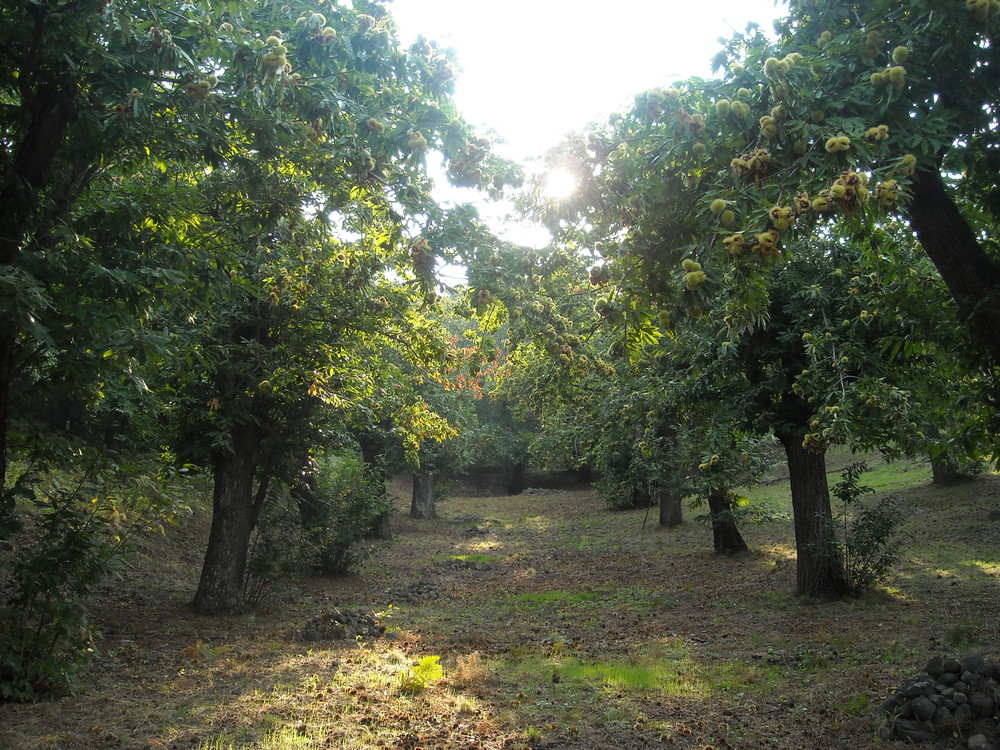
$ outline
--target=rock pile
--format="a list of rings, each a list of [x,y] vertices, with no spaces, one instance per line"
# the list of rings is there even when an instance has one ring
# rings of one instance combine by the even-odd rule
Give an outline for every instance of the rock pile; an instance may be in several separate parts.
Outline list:
[[[421,579],[401,587],[391,588],[386,593],[390,603],[419,603],[426,600],[434,600],[443,598],[447,595],[436,582],[426,579]]]
[[[463,535],[467,537],[486,536],[494,533],[493,529],[483,526],[477,525],[463,531]]]
[[[300,639],[304,641],[343,640],[352,640],[358,638],[377,638],[384,635],[386,629],[374,612],[362,609],[352,610],[335,609],[330,612],[323,613],[306,623],[301,632]]]
[[[881,710],[889,719],[883,739],[900,739],[915,743],[937,742],[956,735],[962,739],[963,746],[980,750],[1000,750],[1000,662],[988,662],[980,653],[970,653],[960,659],[937,657],[930,659],[923,672],[907,680],[896,694],[883,703]]]
[[[470,560],[452,559],[439,563],[436,567],[441,570],[447,572],[474,570],[479,571],[489,571],[493,567],[488,563]]]

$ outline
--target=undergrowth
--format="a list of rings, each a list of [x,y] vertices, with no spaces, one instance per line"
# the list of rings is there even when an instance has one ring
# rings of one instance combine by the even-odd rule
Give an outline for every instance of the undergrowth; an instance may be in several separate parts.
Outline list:
[[[183,501],[185,492],[183,471],[166,468],[150,474],[149,467],[118,463],[105,453],[86,454],[87,463],[79,471],[50,470],[26,481],[23,473],[16,484],[23,498],[20,528],[0,562],[0,699],[24,702],[71,691],[81,667],[94,657],[94,631],[89,619],[88,602],[104,578],[117,572],[123,554],[140,532],[161,531],[189,508]]]

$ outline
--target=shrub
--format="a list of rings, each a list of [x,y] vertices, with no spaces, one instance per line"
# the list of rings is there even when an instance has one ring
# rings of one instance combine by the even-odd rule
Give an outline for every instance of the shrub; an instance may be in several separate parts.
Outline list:
[[[400,689],[406,693],[420,693],[431,684],[443,678],[443,669],[440,664],[440,656],[434,655],[428,655],[420,658],[412,667],[407,674],[402,675],[400,681]]]
[[[372,550],[362,542],[373,534],[380,518],[388,511],[388,503],[381,478],[370,473],[359,457],[349,454],[322,456],[316,460],[315,484],[313,493],[314,517],[306,529],[315,557],[315,565],[321,573],[336,575],[345,573],[364,559]]]
[[[177,493],[170,490],[177,476],[157,475],[137,478],[134,470],[112,465],[99,472],[95,468],[98,458],[79,476],[60,481],[60,475],[53,473],[45,489],[28,489],[28,484],[18,480],[36,510],[29,513],[20,533],[13,538],[0,563],[0,694],[3,700],[33,700],[70,690],[79,670],[93,655],[93,630],[87,615],[87,602],[108,572],[114,572],[121,553],[139,531],[160,528],[185,507],[176,501]]]
[[[89,660],[92,650],[92,631],[87,619],[85,602],[103,576],[114,552],[105,540],[106,520],[94,509],[86,507],[72,491],[57,491],[38,504],[41,513],[33,540],[24,539],[25,547],[10,567],[10,590],[0,611],[0,694],[4,699],[27,700],[59,693],[70,687],[80,666]]]
[[[477,651],[466,655],[457,655],[450,679],[452,686],[459,689],[481,687],[492,679],[493,672],[490,664]]]
[[[244,584],[244,598],[250,606],[259,606],[270,597],[279,581],[300,574],[306,569],[329,575],[343,575],[363,560],[372,551],[362,541],[372,535],[389,505],[379,471],[369,468],[356,454],[344,453],[324,455],[313,459],[292,487],[285,487],[270,494],[252,536]]]
[[[271,493],[252,534],[244,580],[244,599],[251,608],[258,607],[272,595],[279,581],[298,575],[312,563],[313,555],[296,506],[289,496],[287,491]]]
[[[932,466],[934,482],[939,483],[956,482],[973,478],[983,473],[985,469],[985,461],[980,458],[970,458],[941,453],[943,454],[932,454]]]
[[[892,494],[869,506],[861,505],[863,496],[874,494],[874,489],[861,484],[860,479],[868,469],[864,461],[851,464],[841,473],[841,481],[835,484],[832,491],[842,505],[840,514],[843,531],[843,541],[837,545],[842,557],[844,573],[851,592],[859,593],[883,580],[900,556],[897,529],[901,514],[900,500]]]
[[[651,460],[642,458],[628,445],[622,442],[618,443],[609,440],[602,443],[595,455],[599,478],[593,486],[611,510],[625,510],[649,507],[654,503],[649,488],[656,484],[658,466]]]

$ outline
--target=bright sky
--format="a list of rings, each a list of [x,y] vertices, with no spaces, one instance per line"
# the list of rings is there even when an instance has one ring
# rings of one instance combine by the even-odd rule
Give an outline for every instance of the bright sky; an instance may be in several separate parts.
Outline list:
[[[395,0],[388,5],[406,42],[421,34],[455,50],[462,69],[455,95],[464,116],[475,125],[493,127],[508,143],[507,156],[520,159],[538,154],[557,143],[566,131],[583,129],[590,121],[605,119],[609,113],[624,108],[636,93],[694,75],[709,77],[711,58],[719,48],[718,37],[727,37],[753,20],[770,32],[773,18],[785,11],[784,4],[775,8],[775,0],[695,0],[689,4],[664,0],[615,0],[608,2],[577,0]]]
[[[667,0],[448,0],[393,0],[388,6],[398,25],[405,44],[421,34],[455,50],[461,70],[456,87],[456,102],[468,122],[484,130],[492,129],[505,144],[497,152],[522,163],[556,145],[566,132],[583,129],[592,121],[604,121],[611,112],[625,110],[636,93],[692,76],[710,77],[710,61],[719,48],[719,37],[728,38],[754,20],[770,33],[773,19],[786,11],[782,1],[776,8],[776,0],[695,0],[689,5]],[[514,242],[542,247],[549,239],[545,232],[502,220],[500,206],[482,208],[495,230]]]

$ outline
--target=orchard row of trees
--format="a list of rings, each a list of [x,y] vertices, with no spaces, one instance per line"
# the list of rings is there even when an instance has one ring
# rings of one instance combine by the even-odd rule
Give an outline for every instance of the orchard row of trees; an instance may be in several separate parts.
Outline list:
[[[322,517],[308,502],[309,488],[328,486],[313,476],[322,452],[353,444],[379,477],[394,457],[426,472],[434,460],[430,447],[453,436],[469,404],[447,403],[444,386],[467,357],[459,338],[429,313],[437,298],[434,268],[443,258],[454,263],[494,241],[468,206],[444,207],[433,200],[426,164],[440,159],[453,183],[498,191],[520,180],[518,166],[497,159],[461,118],[452,100],[455,68],[449,52],[423,39],[404,49],[382,2],[203,2],[153,5],[127,0],[34,0],[6,6],[0,24],[0,334],[0,541],[4,546],[1,682],[4,697],[24,697],[58,685],[48,665],[61,654],[70,662],[86,651],[86,619],[77,596],[92,588],[111,549],[91,538],[99,487],[95,447],[164,454],[173,468],[210,474],[213,488],[212,530],[193,607],[201,613],[236,613],[247,608],[247,550],[269,500],[281,486],[301,490],[303,523]],[[81,480],[56,501],[53,472],[68,468]],[[156,509],[169,513],[169,496]]]
[[[436,204],[425,166],[439,158],[451,182],[495,193],[520,187],[520,172],[466,126],[451,100],[455,71],[448,52],[422,39],[404,50],[382,3],[200,2],[152,7],[140,3],[36,0],[16,4],[0,21],[0,209],[6,218],[0,248],[0,541],[18,551],[31,497],[57,537],[71,506],[40,490],[37,478],[98,442],[165,453],[172,464],[212,474],[214,520],[194,607],[205,614],[246,609],[248,549],[281,487],[299,498],[303,524],[318,531],[329,519],[312,501],[330,482],[316,475],[324,451],[351,444],[370,467],[373,487],[404,460],[425,476],[496,455],[596,469],[608,501],[620,507],[659,503],[662,524],[677,524],[685,496],[706,500],[720,553],[745,548],[737,523],[748,512],[737,493],[765,471],[775,439],[785,453],[792,485],[800,592],[819,597],[841,597],[851,586],[834,532],[823,454],[834,443],[951,460],[977,456],[995,433],[995,365],[1000,359],[1000,274],[996,262],[997,186],[997,2],[794,2],[773,39],[754,27],[728,41],[715,59],[721,76],[639,93],[631,109],[562,144],[546,158],[580,179],[575,197],[556,203],[529,189],[520,194],[522,207],[553,231],[552,247],[531,252],[498,242],[469,207]],[[8,622],[31,631],[32,602],[86,587],[55,576],[49,583],[14,564],[6,581]],[[70,637],[64,630],[43,643],[31,639],[0,668],[5,695],[45,687],[21,667]],[[440,260],[466,266],[469,287],[449,292],[433,276]],[[508,409],[540,426],[532,445]],[[31,570],[60,568],[43,555]]]
[[[760,476],[759,446],[772,435],[783,448],[791,481],[800,592],[829,599],[852,588],[834,535],[824,455],[835,443],[899,454],[930,454],[942,466],[978,456],[996,435],[996,367],[1000,360],[1000,279],[996,257],[999,62],[994,41],[1000,18],[998,3],[914,0],[904,3],[794,2],[772,37],[753,26],[729,40],[714,58],[719,78],[687,80],[636,95],[634,107],[551,151],[549,165],[576,173],[580,188],[570,201],[546,201],[540,192],[524,203],[557,237],[557,248],[545,263],[566,270],[548,274],[526,295],[524,281],[475,266],[470,277],[486,297],[504,301],[516,337],[531,336],[536,351],[552,355],[546,365],[526,354],[524,371],[547,435],[561,429],[563,445],[602,471],[610,501],[622,505],[659,497],[664,520],[675,518],[678,496],[692,494],[709,500],[718,550],[739,550],[744,543],[730,523],[741,511],[731,489]],[[578,266],[589,255],[589,288]],[[588,317],[580,303],[587,298],[594,308]]]

